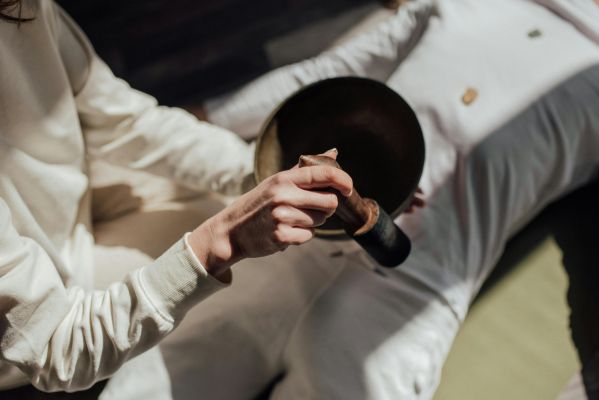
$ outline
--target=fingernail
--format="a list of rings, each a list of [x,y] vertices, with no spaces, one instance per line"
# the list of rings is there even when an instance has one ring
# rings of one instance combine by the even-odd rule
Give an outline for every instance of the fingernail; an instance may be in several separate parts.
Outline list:
[[[327,153],[329,152],[333,152],[338,154],[338,152],[337,148],[332,148],[328,150]]]

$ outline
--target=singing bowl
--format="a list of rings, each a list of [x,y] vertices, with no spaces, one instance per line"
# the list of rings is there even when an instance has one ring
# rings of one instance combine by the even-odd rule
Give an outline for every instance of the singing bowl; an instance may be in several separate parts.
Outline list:
[[[414,112],[402,97],[383,83],[371,79],[354,77],[342,77],[323,80],[303,88],[285,100],[271,115],[264,124],[256,146],[254,177],[257,183],[278,172],[293,167],[298,161],[299,156],[305,154],[318,154],[332,148],[338,148],[338,163],[352,177],[355,187],[363,197],[372,198],[393,217],[398,216],[410,203],[421,177],[425,156],[425,147],[420,125]],[[334,216],[316,230],[317,235],[323,237],[338,237],[344,234],[340,221]]]

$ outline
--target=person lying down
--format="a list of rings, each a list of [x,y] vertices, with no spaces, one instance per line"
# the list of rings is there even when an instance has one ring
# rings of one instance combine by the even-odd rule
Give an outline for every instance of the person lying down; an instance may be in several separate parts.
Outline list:
[[[239,267],[231,289],[216,294],[196,308],[162,347],[170,374],[175,398],[193,398],[199,391],[207,398],[250,399],[260,393],[271,399],[431,399],[439,382],[442,366],[471,302],[500,255],[507,240],[550,202],[596,178],[599,164],[599,14],[599,6],[593,1],[452,0],[410,2],[376,27],[312,59],[278,69],[225,96],[206,103],[208,120],[253,140],[268,114],[286,97],[303,86],[325,78],[349,75],[371,77],[385,82],[409,102],[421,122],[426,144],[426,163],[420,184],[426,196],[427,207],[396,219],[412,240],[413,250],[406,262],[396,269],[381,268],[351,241],[327,241],[319,239],[260,261],[244,260]],[[213,309],[228,317],[216,318]]]

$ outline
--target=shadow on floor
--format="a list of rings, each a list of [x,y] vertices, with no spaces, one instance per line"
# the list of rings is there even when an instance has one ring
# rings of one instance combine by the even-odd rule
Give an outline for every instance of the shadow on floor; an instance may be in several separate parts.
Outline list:
[[[561,263],[568,278],[567,302],[570,311],[569,322],[571,337],[582,365],[582,377],[589,399],[599,399],[599,269],[597,264],[596,253],[599,243],[596,229],[599,224],[599,181],[574,192],[546,208],[538,217],[511,240],[498,264],[483,286],[474,303],[478,302],[519,265],[522,265],[522,260],[549,237],[553,237],[562,254]]]

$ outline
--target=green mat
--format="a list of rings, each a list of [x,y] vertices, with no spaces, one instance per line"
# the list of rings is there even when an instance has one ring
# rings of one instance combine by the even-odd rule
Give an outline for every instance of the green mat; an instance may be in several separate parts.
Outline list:
[[[599,224],[599,182],[578,190],[548,208],[511,241],[481,294],[474,303],[447,361],[435,400],[506,399],[544,400],[556,398],[581,366],[570,336],[569,325],[569,311],[566,301],[566,291],[571,280],[578,311],[577,322],[584,331],[579,331],[578,340],[591,351],[599,346],[599,301],[599,270],[597,266],[596,249],[599,244],[596,228]],[[562,263],[562,250],[566,256]]]
[[[474,304],[444,368],[442,382],[435,399],[439,400],[498,399],[554,399],[578,369],[579,363],[569,335],[568,322],[568,309],[566,305],[565,294],[567,287],[567,277],[562,267],[560,250],[551,238],[546,238],[515,266],[511,272],[490,289]]]

